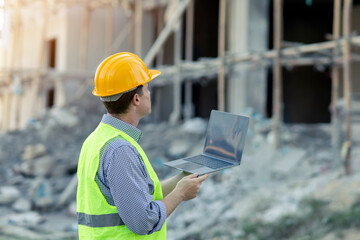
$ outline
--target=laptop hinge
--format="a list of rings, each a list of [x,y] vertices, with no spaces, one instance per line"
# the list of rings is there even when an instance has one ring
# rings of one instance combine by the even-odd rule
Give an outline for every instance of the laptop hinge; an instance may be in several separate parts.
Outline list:
[[[207,157],[213,158],[214,159],[223,161],[229,163],[234,164],[238,164],[235,162],[233,162],[225,159],[225,158],[210,154],[204,153],[201,154]]]

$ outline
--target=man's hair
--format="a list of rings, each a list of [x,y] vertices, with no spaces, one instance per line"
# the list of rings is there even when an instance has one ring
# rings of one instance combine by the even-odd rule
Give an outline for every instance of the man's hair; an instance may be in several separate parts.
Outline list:
[[[128,109],[133,98],[135,94],[137,94],[141,96],[143,95],[143,89],[142,91],[143,86],[141,85],[135,89],[129,92],[124,93],[117,101],[111,102],[103,102],[103,103],[107,110],[109,114],[122,114],[127,113]]]

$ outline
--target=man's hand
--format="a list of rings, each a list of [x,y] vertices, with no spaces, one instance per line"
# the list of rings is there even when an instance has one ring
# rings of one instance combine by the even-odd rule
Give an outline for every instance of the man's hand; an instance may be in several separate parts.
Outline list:
[[[199,191],[200,186],[203,181],[205,181],[208,176],[208,174],[198,177],[198,174],[192,174],[182,178],[177,184],[174,190],[175,191],[177,191],[182,198],[183,201],[186,201],[192,199],[196,197]]]
[[[198,174],[192,174],[181,178],[181,180],[177,182],[177,183],[173,191],[166,196],[162,201],[166,207],[167,217],[172,213],[179,204],[183,201],[189,200],[195,198],[197,195],[201,184],[208,176],[207,174],[200,177],[198,177]]]

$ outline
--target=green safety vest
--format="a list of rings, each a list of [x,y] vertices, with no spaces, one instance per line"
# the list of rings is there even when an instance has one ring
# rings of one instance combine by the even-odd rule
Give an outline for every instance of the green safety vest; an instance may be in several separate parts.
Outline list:
[[[104,123],[100,123],[93,133],[86,139],[81,150],[78,166],[77,174],[78,178],[77,201],[78,226],[79,236],[80,240],[102,239],[147,240],[166,240],[166,221],[160,231],[155,232],[149,235],[139,235],[130,231],[121,219],[115,206],[109,205],[104,197],[95,181],[95,177],[98,170],[100,158],[100,150],[104,147],[106,143],[115,138],[121,138],[129,142],[136,148],[142,159],[149,175],[154,184],[153,200],[162,200],[163,196],[160,182],[146,155],[138,143],[132,138],[125,133]]]

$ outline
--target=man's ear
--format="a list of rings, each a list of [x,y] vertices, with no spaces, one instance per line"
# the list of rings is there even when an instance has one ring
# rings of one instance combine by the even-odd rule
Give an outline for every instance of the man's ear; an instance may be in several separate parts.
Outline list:
[[[140,105],[140,98],[139,94],[135,93],[132,99],[132,103],[136,106]]]

